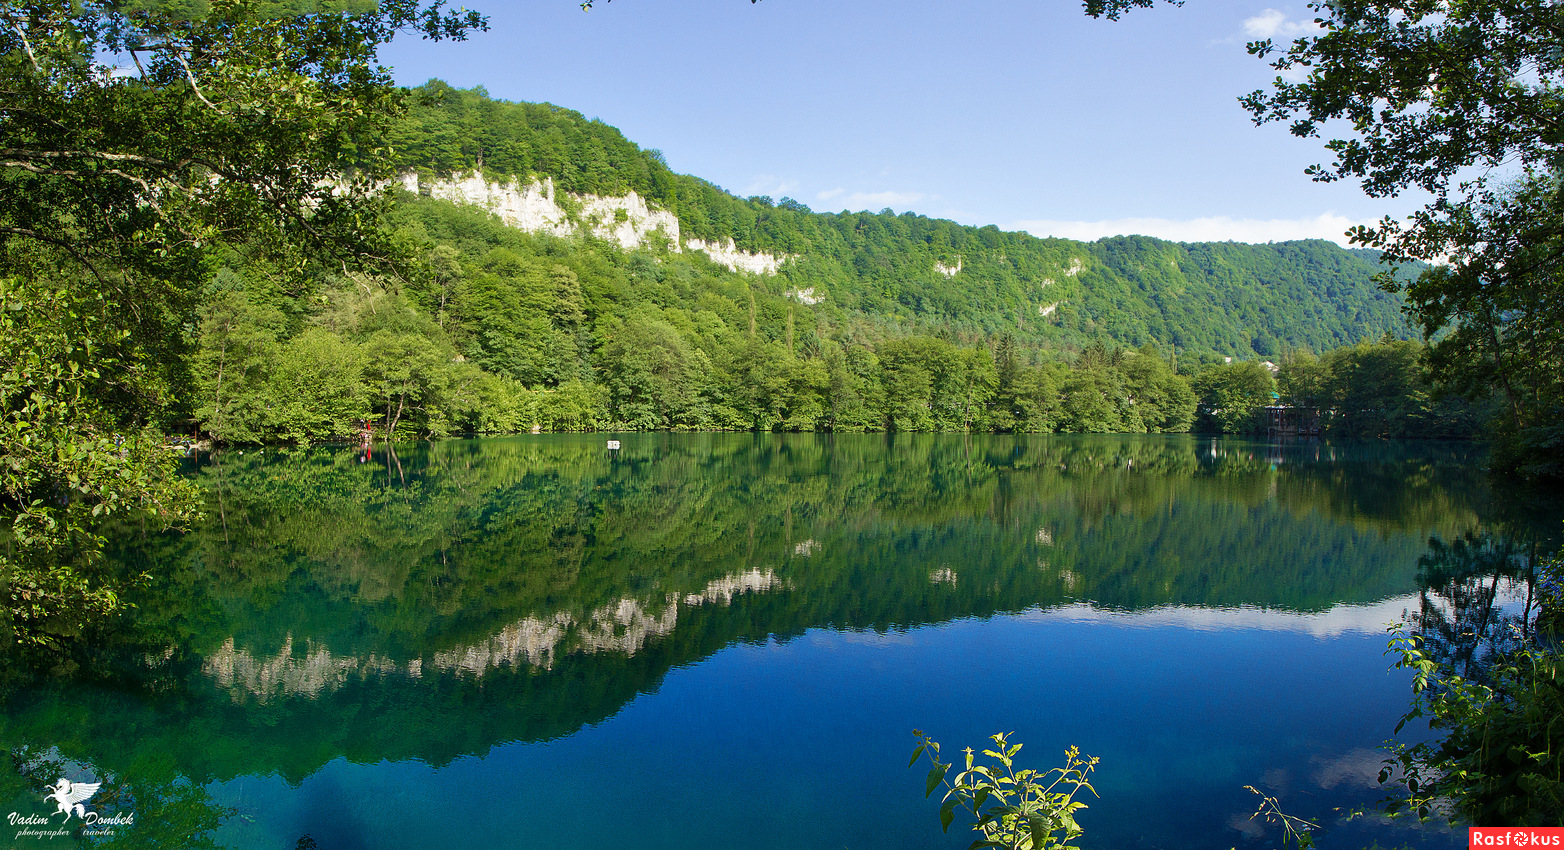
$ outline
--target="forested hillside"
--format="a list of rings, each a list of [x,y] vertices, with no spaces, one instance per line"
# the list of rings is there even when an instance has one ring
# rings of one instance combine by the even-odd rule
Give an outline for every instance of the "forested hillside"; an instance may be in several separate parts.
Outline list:
[[[1231,243],[1178,244],[1144,237],[1120,237],[1089,244],[965,226],[908,213],[814,212],[794,199],[738,198],[701,179],[671,172],[657,151],[642,151],[614,128],[558,106],[494,101],[480,89],[463,91],[434,80],[420,88],[411,113],[392,135],[400,167],[438,177],[480,171],[495,182],[550,177],[560,192],[620,197],[631,190],[678,217],[686,236],[795,258],[782,269],[786,288],[812,290],[837,308],[883,322],[945,327],[970,335],[1015,334],[1022,342],[1078,348],[1100,340],[1134,347],[1154,343],[1184,350],[1239,357],[1276,355],[1286,348],[1325,350],[1390,332],[1402,339],[1411,335],[1397,297],[1379,290],[1370,279],[1380,269],[1372,252],[1346,251],[1324,240],[1258,245]]]
[[[1374,287],[1372,257],[1324,242],[1180,244],[1127,236],[1088,244],[893,213],[815,213],[791,199],[736,198],[701,180],[671,173],[657,153],[642,151],[611,127],[554,106],[504,103],[434,82],[417,91],[414,108],[389,131],[398,170],[420,172],[420,188],[479,170],[493,183],[523,185],[546,177],[572,217],[586,195],[618,197],[632,191],[679,218],[679,241],[651,239],[633,250],[594,235],[586,223],[565,234],[520,231],[483,208],[400,190],[386,220],[404,257],[400,273],[372,274],[321,263],[303,271],[248,259],[241,245],[220,263],[201,300],[198,347],[190,366],[189,428],[222,442],[306,441],[354,433],[363,419],[403,436],[536,430],[651,429],[1176,432],[1197,424],[1195,372],[1226,357],[1247,361],[1407,334],[1395,299]],[[1226,414],[1198,420],[1224,430],[1247,430],[1273,387],[1269,373],[1212,377],[1208,394]],[[741,273],[677,244],[689,238],[787,257],[776,275]]]

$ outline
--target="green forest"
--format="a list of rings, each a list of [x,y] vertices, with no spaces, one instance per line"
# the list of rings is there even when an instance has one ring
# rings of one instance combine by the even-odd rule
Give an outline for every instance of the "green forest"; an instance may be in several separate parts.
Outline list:
[[[1191,384],[1202,368],[1229,358],[1249,361],[1409,334],[1396,297],[1375,286],[1373,252],[1348,252],[1326,242],[1185,245],[1137,236],[1085,244],[892,213],[815,213],[790,199],[736,198],[697,178],[671,173],[656,152],[642,151],[611,127],[550,105],[511,104],[433,81],[413,93],[407,114],[387,131],[397,171],[435,180],[480,171],[498,183],[548,178],[561,194],[618,196],[631,191],[678,215],[683,235],[789,257],[776,276],[741,273],[666,243],[625,251],[580,227],[572,238],[517,231],[483,209],[398,191],[388,213],[392,228],[413,261],[403,275],[340,274],[322,265],[304,286],[234,250],[212,275],[201,307],[186,430],[225,443],[301,442],[347,436],[364,420],[401,437],[528,431],[691,429],[826,431],[1182,432],[1196,425],[1238,432],[1264,426],[1235,404],[1197,398]],[[1270,404],[1272,387],[1264,386],[1254,404]]]
[[[176,843],[218,821],[198,783],[273,747],[292,776],[450,709],[478,720],[394,742],[434,762],[510,739],[551,737],[604,716],[676,665],[758,632],[750,613],[783,614],[785,635],[822,624],[875,627],[1048,604],[1085,588],[1122,606],[1229,603],[1257,579],[1234,553],[1259,554],[1282,574],[1276,605],[1308,610],[1340,595],[1335,555],[1344,547],[1378,547],[1361,587],[1384,587],[1427,538],[1385,542],[1424,511],[1464,513],[1472,476],[1428,463],[1353,489],[1328,470],[1289,487],[1280,445],[1213,462],[1220,443],[1183,436],[1112,438],[1177,450],[1071,451],[1068,438],[937,436],[906,432],[1261,432],[1276,402],[1317,410],[1327,435],[1490,438],[1489,471],[1564,477],[1564,147],[1557,3],[1322,5],[1317,35],[1248,45],[1280,74],[1241,102],[1253,118],[1323,142],[1335,162],[1308,170],[1317,181],[1354,180],[1373,198],[1418,191],[1434,200],[1407,218],[1354,229],[1351,252],[1324,242],[1184,245],[1132,235],[1086,244],[883,211],[814,211],[791,198],[737,197],[567,108],[505,102],[438,82],[400,88],[376,53],[396,37],[458,42],[488,25],[481,14],[433,0],[214,0],[63,3],[0,0],[0,511],[7,527],[0,557],[0,679],[38,678],[37,702],[9,713],[7,735],[43,730],[49,752],[14,751],[0,793],[17,794],[91,737],[161,767],[137,814]],[[735,555],[756,540],[782,544],[767,568],[783,583],[687,613],[685,630],[637,655],[564,658],[554,675],[506,672],[484,694],[449,676],[414,701],[374,676],[351,680],[371,705],[312,740],[289,734],[289,699],[249,715],[231,693],[186,694],[171,686],[225,632],[261,656],[291,658],[296,646],[259,616],[285,599],[334,652],[419,664],[524,618],[567,615],[577,626],[614,600],[653,604],[652,590],[697,595],[730,576],[729,562],[687,557],[655,567],[658,586],[617,586],[609,563],[580,554],[598,532],[619,534],[640,553]],[[1401,656],[1427,688],[1412,705],[1453,734],[1401,757],[1409,803],[1454,799],[1465,821],[1557,818],[1557,687],[1544,706],[1531,682],[1559,682],[1556,648],[1540,649],[1484,703],[1451,704],[1447,663],[1412,644]],[[551,469],[524,458],[534,439],[509,439],[486,470],[458,442],[400,443],[460,433],[606,430],[810,431],[832,434],[686,437],[763,444],[817,459],[839,442],[892,440],[910,467],[841,478],[846,488],[757,510],[747,488],[793,491],[791,478],[689,485],[676,473],[642,487],[616,472],[597,438],[558,436],[592,446]],[[781,257],[776,275],[745,274],[666,239],[628,250],[594,236],[582,199],[633,192],[679,220],[683,237]],[[522,233],[483,209],[438,200],[431,187],[472,172],[514,186],[545,178],[577,227],[566,234]],[[961,475],[994,507],[992,559],[962,583],[940,570],[953,545],[930,532],[961,497],[940,484]],[[322,454],[285,476],[250,445],[353,439],[372,425],[373,449]],[[1458,576],[1451,598],[1475,593],[1485,543],[1430,545],[1421,567]],[[1163,465],[1195,471],[1202,496],[1180,515],[1132,470]],[[114,715],[74,696],[78,673],[175,708]],[[1189,556],[1154,567],[1095,533],[1138,510],[1150,517],[1143,548]],[[141,748],[202,724],[239,729],[227,751],[176,752]],[[487,707],[528,701],[584,707],[555,726],[507,719]],[[171,434],[224,447],[221,470],[180,470]],[[601,659],[630,668],[629,685],[583,693],[580,674]],[[1374,518],[1339,530],[1309,494]],[[111,656],[148,630],[174,653]],[[1087,14],[1112,17],[1155,0],[1087,0]],[[1061,483],[1013,494],[1024,461]],[[1554,626],[1563,607],[1556,574],[1536,585]],[[1252,524],[1252,505],[1297,497],[1298,509]],[[1551,796],[1472,778],[1500,767]],[[811,511],[858,525],[804,538]],[[410,556],[378,572],[357,557],[385,547]],[[1010,443],[1012,459],[973,463],[971,446]],[[707,517],[688,546],[671,535],[682,515]],[[1523,751],[1490,743],[1516,740],[1536,770],[1485,764]],[[858,550],[806,569],[819,542]],[[388,722],[375,710],[401,701],[415,713]],[[160,683],[124,675],[127,657]],[[720,451],[679,462],[722,464]],[[500,559],[521,552],[524,576]]]
[[[113,589],[83,579],[102,558],[102,519],[135,514],[161,526],[192,521],[195,489],[170,466],[169,435],[235,446],[356,438],[370,425],[379,440],[536,431],[638,430],[1111,432],[1258,431],[1272,402],[1321,405],[1325,430],[1360,436],[1468,436],[1480,426],[1516,449],[1495,464],[1536,474],[1558,474],[1548,304],[1450,300],[1470,283],[1464,271],[1420,266],[1433,253],[1396,249],[1401,277],[1389,276],[1377,250],[1346,251],[1326,242],[1184,245],[1133,236],[1083,244],[888,212],[814,212],[792,199],[738,198],[699,178],[676,174],[609,126],[556,106],[508,103],[433,81],[413,91],[395,86],[374,52],[399,34],[458,41],[487,24],[476,12],[402,0],[344,13],[313,5],[297,14],[225,0],[174,14],[147,7],[0,3],[14,27],[0,31],[0,78],[11,94],[0,130],[7,153],[0,193],[0,427],[8,453],[0,483],[14,549],[6,558],[9,626],[44,643],[120,607]],[[631,251],[592,236],[590,222],[561,234],[519,232],[484,210],[425,196],[424,186],[474,171],[513,185],[545,177],[568,213],[589,196],[633,191],[680,221],[681,235],[784,258],[774,275],[738,273],[702,252],[653,240]],[[1483,314],[1536,318],[1526,334],[1482,335]],[[100,57],[137,56],[136,73],[109,74]],[[1408,296],[1431,347],[1417,343],[1401,307]],[[1517,216],[1548,199],[1519,193]]]
[[[1284,347],[1322,351],[1389,331],[1402,338],[1411,333],[1398,298],[1379,289],[1370,278],[1380,270],[1377,252],[1344,250],[1322,240],[1257,246],[1223,242],[1183,245],[1144,237],[1117,237],[1090,244],[959,225],[910,213],[814,212],[793,199],[738,198],[697,177],[673,174],[656,151],[643,151],[612,127],[556,105],[496,102],[480,89],[463,91],[433,80],[416,90],[408,115],[391,134],[397,169],[439,179],[478,171],[495,183],[550,178],[561,193],[618,197],[631,191],[678,216],[684,236],[719,243],[732,239],[740,249],[795,257],[781,272],[786,288],[818,292],[844,311],[915,326],[935,323],[971,337],[1010,332],[1029,342],[1076,349],[1099,339],[1135,347],[1154,342],[1179,349],[1241,357],[1278,355]],[[961,271],[953,276],[937,272],[936,264]]]

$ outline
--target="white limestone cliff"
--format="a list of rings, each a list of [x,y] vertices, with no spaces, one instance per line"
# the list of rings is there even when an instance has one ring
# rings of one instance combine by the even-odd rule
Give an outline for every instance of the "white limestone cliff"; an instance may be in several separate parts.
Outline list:
[[[684,242],[684,247],[689,250],[704,252],[714,261],[736,271],[742,271],[758,274],[776,274],[786,257],[780,258],[769,254],[744,252],[738,249],[734,241],[730,239],[724,244],[707,242],[697,239],[689,239]]]
[[[297,653],[291,632],[275,654],[269,656],[238,648],[232,638],[204,661],[202,670],[237,701],[298,696],[316,697],[351,680],[396,675],[418,678],[428,671],[482,676],[496,669],[529,666],[549,670],[562,654],[613,652],[634,655],[651,639],[673,632],[681,609],[710,605],[729,606],[738,595],[772,592],[789,586],[771,570],[752,569],[716,578],[697,593],[669,594],[646,601],[624,597],[578,616],[562,610],[545,616],[529,616],[505,626],[491,636],[401,664],[373,653],[366,656],[338,655],[311,640],[304,640],[304,652]]]
[[[549,177],[523,184],[515,182],[491,182],[481,174],[474,172],[441,180],[424,178],[414,173],[403,174],[401,184],[407,191],[457,203],[481,207],[497,215],[506,225],[530,232],[543,232],[565,237],[583,229],[593,237],[611,241],[628,251],[661,241],[675,251],[700,251],[729,270],[769,275],[774,274],[789,257],[741,251],[731,238],[725,244],[693,239],[682,239],[679,220],[672,212],[654,209],[634,191],[621,198],[590,195],[559,195]]]
[[[825,295],[823,292],[817,293],[813,287],[807,287],[799,289],[790,289],[784,294],[806,305],[814,305],[825,301]]]

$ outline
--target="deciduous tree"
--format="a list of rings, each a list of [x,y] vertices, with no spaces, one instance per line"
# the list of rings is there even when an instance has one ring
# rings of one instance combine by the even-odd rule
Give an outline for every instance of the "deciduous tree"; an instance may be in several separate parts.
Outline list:
[[[1242,361],[1212,366],[1198,375],[1193,382],[1193,390],[1199,400],[1199,426],[1225,433],[1242,433],[1263,430],[1261,415],[1264,407],[1272,402],[1275,382],[1269,370],[1257,361]]]
[[[1404,289],[1427,338],[1449,329],[1449,338],[1435,344],[1433,360],[1441,376],[1477,395],[1497,390],[1506,399],[1509,446],[1498,458],[1535,471],[1564,473],[1564,466],[1529,462],[1564,445],[1564,435],[1556,428],[1564,316],[1559,270],[1564,254],[1564,210],[1559,179],[1564,163],[1564,14],[1551,0],[1333,0],[1313,5],[1319,32],[1293,40],[1272,62],[1282,74],[1307,73],[1298,82],[1279,75],[1272,87],[1242,98],[1257,123],[1288,121],[1294,134],[1305,137],[1351,128],[1326,144],[1336,160],[1307,170],[1318,181],[1358,179],[1370,197],[1393,196],[1411,188],[1428,191],[1434,199],[1404,222],[1390,220],[1351,231],[1354,242],[1383,250],[1391,262],[1421,260],[1439,263]],[[1249,44],[1250,53],[1266,58],[1280,50],[1270,39]],[[1386,288],[1403,288],[1388,272],[1381,279]]]
[[[183,4],[0,0],[0,270],[9,328],[0,363],[0,433],[4,433],[0,514],[12,543],[0,560],[0,642],[19,635],[28,646],[54,644],[115,604],[115,593],[95,571],[101,549],[92,522],[106,513],[139,511],[169,522],[188,514],[190,493],[173,481],[156,429],[181,383],[185,336],[214,246],[226,241],[269,253],[286,269],[300,269],[311,253],[332,252],[339,262],[389,255],[389,246],[377,236],[378,201],[368,190],[380,135],[401,97],[374,56],[377,47],[404,29],[435,38],[458,38],[484,22],[478,16],[412,0],[310,5],[310,13],[256,0],[216,0]]]

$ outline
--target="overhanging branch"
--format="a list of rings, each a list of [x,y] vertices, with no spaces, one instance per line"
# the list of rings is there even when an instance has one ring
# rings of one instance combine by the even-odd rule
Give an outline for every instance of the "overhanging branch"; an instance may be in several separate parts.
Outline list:
[[[112,285],[91,261],[73,245],[66,241],[45,235],[34,230],[7,225],[0,225],[0,233],[6,233],[33,239],[59,248],[67,252],[91,273],[105,288]]]

